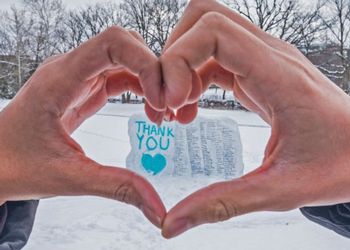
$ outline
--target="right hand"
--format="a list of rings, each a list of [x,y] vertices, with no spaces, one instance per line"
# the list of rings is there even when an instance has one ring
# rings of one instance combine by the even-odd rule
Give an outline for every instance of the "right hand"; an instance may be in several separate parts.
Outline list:
[[[262,163],[258,169],[239,179],[215,184],[198,191],[186,198],[169,211],[163,225],[163,235],[168,238],[174,237],[191,228],[204,223],[212,223],[229,219],[236,216],[257,211],[284,211],[308,205],[326,205],[346,202],[350,202],[350,97],[317,70],[295,47],[264,32],[235,12],[212,0],[192,0],[185,12],[184,16],[173,32],[168,42],[167,47],[161,58],[165,88],[165,99],[168,106],[173,109],[179,109],[176,119],[185,123],[191,121],[197,113],[196,102],[203,91],[213,82],[226,89],[232,90],[240,102],[252,111],[260,115],[273,129],[265,151],[265,156]]]

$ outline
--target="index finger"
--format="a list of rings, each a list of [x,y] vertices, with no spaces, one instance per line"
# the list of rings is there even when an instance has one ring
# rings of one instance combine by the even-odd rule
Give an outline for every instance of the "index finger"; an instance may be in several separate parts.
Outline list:
[[[177,40],[185,33],[192,28],[197,21],[204,15],[209,12],[216,12],[221,14],[225,16],[244,28],[261,39],[265,39],[270,36],[257,27],[257,26],[241,16],[238,13],[214,0],[191,0],[183,16],[171,34],[165,46],[164,51],[165,51]]]
[[[266,61],[265,59],[271,57],[271,48],[262,41],[226,17],[218,13],[210,12],[205,15],[185,34],[163,54],[161,58],[165,87],[165,96],[168,106],[175,109],[182,107],[188,103],[188,97],[192,89],[193,76],[192,72],[200,67],[212,57],[225,69],[233,73],[238,77],[248,78],[251,83],[261,82],[261,79],[266,78],[268,73],[266,70],[275,60]],[[261,89],[266,87],[269,82],[263,86],[254,84],[253,92],[260,91],[259,98],[263,98],[266,90]],[[265,103],[265,100],[257,100],[257,103]]]
[[[115,69],[122,66],[129,70],[139,77],[142,88],[146,98],[152,107],[157,110],[164,110],[165,106],[161,89],[161,67],[157,57],[146,47],[126,30],[117,26],[113,26],[104,32],[88,41],[76,49],[70,52],[60,59],[55,66],[57,72],[57,67],[64,74],[59,77],[62,81],[58,87],[58,95],[62,95],[62,92],[73,94],[81,89],[87,80],[89,80],[108,70]]]

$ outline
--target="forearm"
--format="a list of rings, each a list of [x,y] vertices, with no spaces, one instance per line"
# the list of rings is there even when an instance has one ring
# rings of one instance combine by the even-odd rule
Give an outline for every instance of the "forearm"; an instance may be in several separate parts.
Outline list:
[[[6,127],[7,126],[6,121],[2,112],[0,112],[0,205],[3,205],[6,201],[13,200],[12,193],[16,189],[12,186],[15,185],[16,181],[11,180],[11,176],[15,175],[14,166],[15,162],[11,159],[13,158],[11,151],[11,145],[8,144],[11,140],[9,134],[13,132],[8,130]]]

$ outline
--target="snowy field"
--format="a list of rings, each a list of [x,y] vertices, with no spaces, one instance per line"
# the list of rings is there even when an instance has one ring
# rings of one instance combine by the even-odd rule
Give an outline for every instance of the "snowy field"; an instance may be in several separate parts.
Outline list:
[[[31,239],[25,250],[152,250],[156,249],[163,250],[224,250],[228,249],[245,250],[350,250],[350,242],[346,239],[318,226],[307,220],[297,210],[285,213],[259,213],[242,216],[220,224],[202,226],[172,240],[166,240],[161,237],[159,230],[153,227],[142,215],[138,210],[126,205],[112,201],[93,197],[82,197],[76,198],[65,197],[49,199],[41,201]],[[131,105],[109,104],[79,128],[74,137],[83,147],[88,155],[100,163],[109,165],[124,166],[126,157],[130,149],[127,132],[128,116],[144,111],[141,105]],[[266,124],[255,115],[247,112],[227,111],[201,110],[200,113],[206,115],[223,115],[232,117],[241,125],[240,129],[244,150],[245,172],[251,171],[260,164],[262,158],[264,147],[267,142],[270,131]],[[195,190],[211,183],[213,179],[169,179],[165,180],[151,180],[160,194],[167,207],[171,208],[179,200]],[[5,103],[0,101],[0,109]]]

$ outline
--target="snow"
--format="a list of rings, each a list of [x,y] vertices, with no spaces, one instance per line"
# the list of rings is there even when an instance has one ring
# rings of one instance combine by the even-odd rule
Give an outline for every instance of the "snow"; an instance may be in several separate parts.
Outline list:
[[[202,95],[201,100],[205,100],[204,99],[208,100],[217,101],[222,101],[223,99],[223,95],[224,91],[222,89],[218,88],[213,88],[209,89]],[[235,100],[235,98],[232,91],[226,91],[226,100]]]
[[[41,201],[31,238],[25,250],[74,250],[79,249],[90,250],[149,250],[153,249],[166,250],[185,250],[189,249],[214,250],[234,249],[241,250],[298,250],[302,249],[311,250],[327,250],[331,249],[344,250],[350,249],[348,240],[305,219],[298,210],[284,213],[263,212],[242,216],[223,223],[202,226],[192,230],[172,240],[166,240],[162,238],[159,231],[147,221],[137,209],[114,201],[93,197],[60,197]],[[130,150],[127,131],[128,116],[144,111],[142,105],[108,104],[102,110],[79,128],[74,137],[83,147],[87,154],[95,160],[106,165],[124,166],[126,157]],[[259,166],[262,159],[264,148],[270,133],[269,127],[259,118],[254,114],[242,111],[199,110],[201,114],[210,115],[222,115],[233,117],[240,125],[240,130],[244,149],[243,153],[246,173]],[[189,178],[175,179],[151,179],[169,210],[179,200],[195,190],[215,181],[214,179],[193,179]],[[0,101],[0,110],[6,103]]]
[[[9,100],[1,99],[0,97],[0,111],[6,106],[7,106],[10,101]]]
[[[219,101],[233,101],[236,99],[235,98],[232,91],[226,91],[225,98],[225,100],[223,100],[223,98],[224,90],[223,90],[219,88],[210,88],[201,96],[200,100]],[[130,99],[132,101],[136,101],[141,102],[142,100],[141,98],[134,94],[131,94]],[[112,103],[113,102],[121,102],[122,98],[122,96],[120,95],[110,99]],[[0,62],[1,64],[1,60]]]

